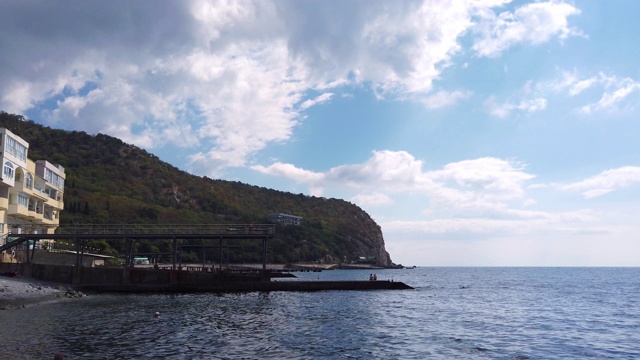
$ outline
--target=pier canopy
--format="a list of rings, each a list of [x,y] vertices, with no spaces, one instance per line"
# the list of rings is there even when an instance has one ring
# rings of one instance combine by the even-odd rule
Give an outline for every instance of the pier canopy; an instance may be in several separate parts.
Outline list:
[[[66,234],[72,237],[83,236],[98,237],[102,235],[121,237],[125,235],[130,238],[137,238],[154,237],[165,238],[169,237],[188,238],[192,237],[207,238],[232,238],[237,237],[241,238],[268,237],[275,235],[275,224],[79,224],[77,225],[67,225],[61,226],[57,229],[56,234],[63,238]]]
[[[122,238],[135,240],[136,239],[269,239],[275,237],[275,224],[269,224],[79,224],[77,225],[64,225],[57,228],[55,233],[49,234],[38,233],[34,234],[10,234],[4,244],[0,243],[0,251],[6,250],[30,240],[56,240],[63,239],[80,240],[103,239],[113,239]]]

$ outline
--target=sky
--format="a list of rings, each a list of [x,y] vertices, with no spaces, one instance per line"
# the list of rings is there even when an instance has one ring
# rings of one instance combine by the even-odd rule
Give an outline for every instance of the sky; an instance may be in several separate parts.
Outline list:
[[[431,0],[423,1],[330,0],[188,1],[75,1],[6,0],[0,2],[0,109],[54,128],[107,134],[138,146],[190,174],[235,181],[294,193],[343,199],[361,207],[381,226],[387,248],[394,263],[423,266],[640,266],[640,55],[638,0],[588,1]]]

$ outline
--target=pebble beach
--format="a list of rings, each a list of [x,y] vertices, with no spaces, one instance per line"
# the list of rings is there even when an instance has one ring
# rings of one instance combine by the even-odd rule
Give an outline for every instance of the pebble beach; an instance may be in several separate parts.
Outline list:
[[[31,306],[58,300],[68,298],[80,297],[84,295],[75,291],[67,285],[40,281],[36,280],[17,277],[0,276],[0,311],[13,310],[25,308]]]

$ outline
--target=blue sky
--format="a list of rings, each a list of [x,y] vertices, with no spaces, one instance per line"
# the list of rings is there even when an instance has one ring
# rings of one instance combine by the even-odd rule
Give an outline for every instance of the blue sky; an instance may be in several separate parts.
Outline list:
[[[23,115],[46,126],[111,135],[143,148],[178,167],[197,175],[232,180],[296,193],[345,199],[360,206],[379,223],[393,262],[409,265],[516,266],[640,266],[640,125],[637,107],[640,97],[638,1],[381,1],[193,1],[124,1],[102,2],[70,1],[0,1],[0,110]]]

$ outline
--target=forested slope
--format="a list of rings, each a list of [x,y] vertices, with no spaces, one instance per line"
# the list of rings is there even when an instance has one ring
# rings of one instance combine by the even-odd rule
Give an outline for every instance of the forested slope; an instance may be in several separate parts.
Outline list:
[[[48,128],[17,115],[0,112],[0,127],[5,127],[30,143],[29,158],[34,160],[43,159],[63,166],[67,176],[65,190],[65,210],[61,216],[61,224],[96,223],[266,223],[268,213],[281,212],[304,217],[302,226],[278,226],[276,238],[269,243],[269,261],[280,263],[303,261],[350,261],[360,256],[376,257],[379,265],[392,266],[391,260],[385,249],[381,229],[365,211],[347,201],[288,193],[241,183],[196,176],[184,172],[142,149],[125,143],[116,138],[100,134],[93,136],[83,132],[61,130]],[[232,258],[237,261],[254,261],[259,259],[257,248],[237,252]],[[165,251],[168,244],[158,243],[140,243],[138,251]],[[118,252],[118,244],[101,243],[93,244],[107,252]],[[192,254],[195,260],[199,254]]]

